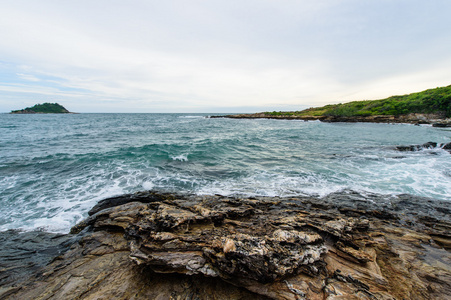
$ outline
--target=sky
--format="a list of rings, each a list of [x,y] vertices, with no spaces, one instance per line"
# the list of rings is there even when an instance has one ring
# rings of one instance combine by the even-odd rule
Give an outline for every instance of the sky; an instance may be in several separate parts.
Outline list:
[[[451,0],[277,0],[204,1],[104,0],[0,0],[0,112],[7,112],[45,102],[60,103],[72,112],[161,113],[227,113],[293,110],[357,100],[370,100],[405,94],[451,84]]]

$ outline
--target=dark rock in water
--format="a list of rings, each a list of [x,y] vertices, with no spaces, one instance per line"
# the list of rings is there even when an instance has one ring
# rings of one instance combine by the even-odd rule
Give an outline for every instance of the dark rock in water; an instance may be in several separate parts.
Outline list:
[[[428,142],[424,144],[421,147],[424,149],[431,149],[437,147],[437,143],[433,142]]]
[[[445,150],[450,151],[451,151],[451,142],[446,144],[441,144],[441,145],[440,147]]]
[[[407,146],[396,146],[396,150],[401,151],[417,151],[419,146],[417,145],[409,145]]]
[[[396,146],[396,150],[401,151],[420,151],[426,149],[435,149],[440,148],[449,152],[451,151],[451,143],[443,144],[438,144],[434,142],[430,142],[420,145],[414,145],[400,146]]]
[[[451,293],[451,211],[447,202],[405,195],[394,197],[375,195],[362,195],[349,190],[322,198],[300,197],[281,198],[260,197],[245,199],[216,196],[195,196],[146,192],[110,198],[94,210],[89,218],[78,225],[74,231],[83,230],[84,235],[70,249],[39,271],[39,275],[23,281],[9,281],[0,286],[0,297],[13,299],[211,299],[446,299]]]
[[[435,123],[431,125],[434,127],[451,127],[451,123]]]

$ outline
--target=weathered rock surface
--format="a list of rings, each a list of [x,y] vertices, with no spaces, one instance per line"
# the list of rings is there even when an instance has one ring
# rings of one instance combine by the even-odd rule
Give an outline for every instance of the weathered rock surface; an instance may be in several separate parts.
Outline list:
[[[79,239],[66,251],[25,281],[9,281],[1,286],[0,298],[21,299],[269,299],[449,299],[451,292],[451,226],[449,202],[401,195],[395,198],[376,195],[362,195],[348,191],[320,199],[304,197],[282,198],[256,198],[242,199],[217,196],[194,196],[145,192],[106,199],[93,209],[88,218],[73,228],[72,234]]]
[[[20,286],[26,282],[27,278],[39,272],[44,267],[51,262],[53,258],[68,250],[71,245],[77,242],[81,235],[76,236],[50,233],[40,231],[36,232],[21,232],[13,230],[9,230],[0,233],[0,295],[5,295],[20,288]]]

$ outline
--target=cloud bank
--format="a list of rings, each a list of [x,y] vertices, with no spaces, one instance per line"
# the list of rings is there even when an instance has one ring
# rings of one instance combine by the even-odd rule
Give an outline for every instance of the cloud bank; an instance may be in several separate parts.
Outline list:
[[[43,102],[59,102],[72,111],[85,112],[252,112],[266,110],[293,110],[332,103],[366,99],[374,99],[451,84],[451,40],[449,36],[451,20],[448,16],[451,6],[450,1],[359,1],[355,0],[285,1],[103,1],[52,1],[48,0],[30,1],[16,0],[1,4],[0,15],[0,111],[6,112]]]

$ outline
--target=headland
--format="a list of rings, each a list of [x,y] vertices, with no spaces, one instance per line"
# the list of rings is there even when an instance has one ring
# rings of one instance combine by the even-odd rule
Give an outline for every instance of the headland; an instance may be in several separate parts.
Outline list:
[[[440,87],[406,95],[398,96],[393,96],[385,99],[357,101],[341,104],[328,105],[321,107],[307,109],[300,111],[283,111],[263,112],[251,114],[243,114],[220,116],[212,116],[215,118],[221,117],[243,119],[255,119],[259,118],[313,121],[318,120],[324,122],[357,122],[390,123],[431,124],[438,127],[451,127],[451,86]]]

